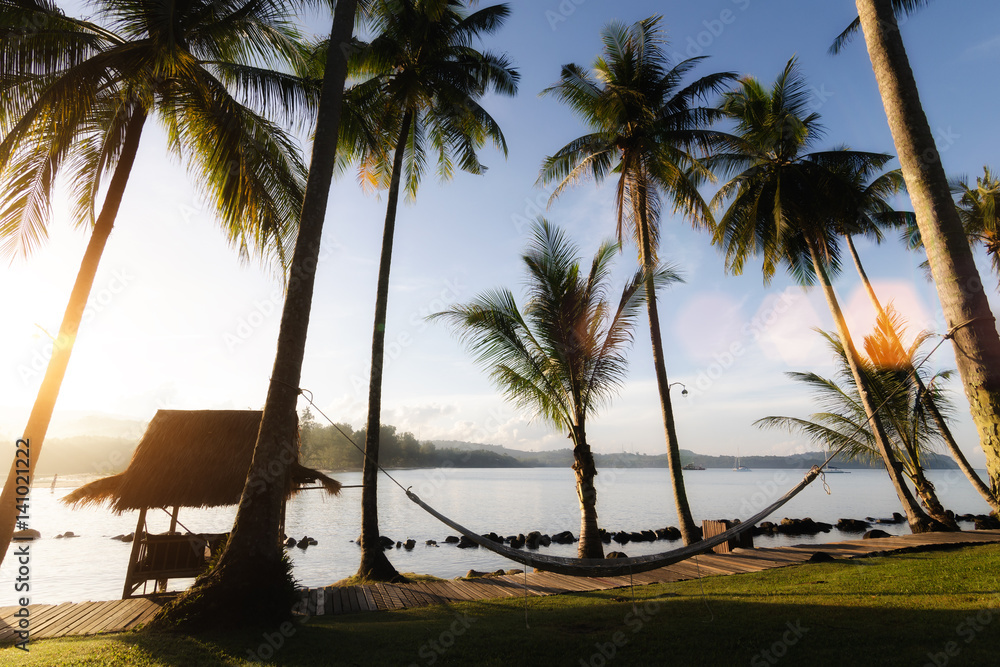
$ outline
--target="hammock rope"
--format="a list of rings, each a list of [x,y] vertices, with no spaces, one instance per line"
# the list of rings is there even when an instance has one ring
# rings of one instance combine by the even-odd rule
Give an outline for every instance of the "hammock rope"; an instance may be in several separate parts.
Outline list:
[[[575,576],[621,576],[646,572],[679,562],[708,551],[714,547],[724,543],[750,529],[792,499],[820,474],[820,468],[814,465],[799,483],[774,502],[743,522],[732,527],[720,534],[671,551],[650,555],[616,559],[590,559],[570,558],[532,553],[509,547],[479,535],[437,511],[407,488],[406,494],[409,499],[430,514],[481,547],[524,565],[540,570]]]
[[[779,509],[812,482],[817,476],[821,476],[826,494],[831,493],[822,470],[847,446],[847,442],[834,449],[821,465],[812,467],[800,482],[779,499],[756,514],[715,536],[675,550],[651,555],[618,559],[586,559],[551,556],[521,551],[495,542],[476,533],[447,517],[422,501],[410,488],[406,488],[376,461],[315,404],[311,391],[301,388],[297,388],[272,378],[271,380],[295,389],[313,408],[387,477],[402,490],[411,501],[436,518],[476,544],[503,557],[536,569],[574,576],[622,576],[626,574],[641,573],[667,566],[701,554],[742,534]],[[909,371],[915,375],[945,341],[953,337],[958,330],[973,323],[974,319],[952,327],[923,359]],[[851,438],[862,430],[895,395],[898,389],[880,403],[866,421],[856,426]]]

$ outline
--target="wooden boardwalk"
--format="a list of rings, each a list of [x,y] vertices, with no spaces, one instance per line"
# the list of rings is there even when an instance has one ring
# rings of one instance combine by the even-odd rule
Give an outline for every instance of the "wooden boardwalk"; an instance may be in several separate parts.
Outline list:
[[[400,609],[447,603],[603,590],[655,583],[665,583],[703,577],[753,572],[802,563],[820,551],[840,560],[931,546],[958,546],[1000,542],[1000,530],[952,533],[935,533],[823,544],[811,544],[772,548],[738,549],[729,554],[708,553],[670,566],[628,577],[574,577],[538,571],[529,573],[468,580],[425,581],[402,584],[379,584],[303,589],[300,610],[309,616],[343,614]],[[155,614],[161,603],[146,598],[100,602],[64,603],[57,605],[32,605],[28,607],[30,640],[75,635],[88,635],[126,631],[143,624]],[[17,642],[18,607],[0,607],[0,645]]]
[[[1000,542],[1000,530],[950,533],[935,533],[823,544],[810,544],[771,548],[738,549],[728,554],[708,553],[662,568],[628,577],[576,577],[539,571],[523,574],[485,577],[476,579],[416,582],[401,584],[379,583],[341,587],[333,586],[303,590],[300,608],[307,616],[330,615],[389,610],[465,601],[475,601],[513,597],[554,595],[562,593],[603,590],[655,583],[665,583],[702,577],[753,572],[802,563],[820,551],[838,559],[846,559],[931,546],[957,546]]]

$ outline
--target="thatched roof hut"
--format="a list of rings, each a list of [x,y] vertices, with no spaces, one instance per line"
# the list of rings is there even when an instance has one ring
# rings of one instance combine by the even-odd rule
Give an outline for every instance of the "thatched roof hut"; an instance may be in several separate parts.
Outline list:
[[[159,410],[150,422],[125,471],[84,485],[63,498],[63,502],[76,506],[97,505],[107,502],[115,513],[138,509],[161,507],[212,507],[238,504],[249,470],[262,416],[262,411],[236,410]],[[318,482],[331,494],[340,493],[340,483],[315,470],[299,465],[297,457],[290,467],[289,497],[305,484]]]

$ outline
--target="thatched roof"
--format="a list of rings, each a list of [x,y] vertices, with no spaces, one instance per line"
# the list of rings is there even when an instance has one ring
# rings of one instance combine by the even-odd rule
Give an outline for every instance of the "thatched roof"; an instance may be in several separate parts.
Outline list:
[[[116,513],[142,508],[179,506],[188,507],[210,507],[234,505],[238,503],[247,478],[262,416],[262,411],[230,410],[159,410],[150,422],[125,471],[84,485],[62,499],[65,503],[78,506],[108,503]],[[339,493],[340,483],[315,470],[304,467],[296,461],[291,464],[289,496],[306,483],[318,482],[331,494]]]

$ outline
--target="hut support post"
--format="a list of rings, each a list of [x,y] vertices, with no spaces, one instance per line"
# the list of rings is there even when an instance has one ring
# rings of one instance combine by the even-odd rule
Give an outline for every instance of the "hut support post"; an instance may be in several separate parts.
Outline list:
[[[168,533],[175,533],[177,527],[179,511],[179,505],[173,507]],[[159,592],[165,592],[167,587],[168,579],[161,579],[156,582],[156,590]]]
[[[146,533],[145,528],[146,508],[141,508],[139,514],[135,532],[133,538],[132,547],[130,555],[124,587],[122,599],[127,599],[131,597],[133,592],[132,581],[133,576],[139,556],[141,545],[145,540]]]

